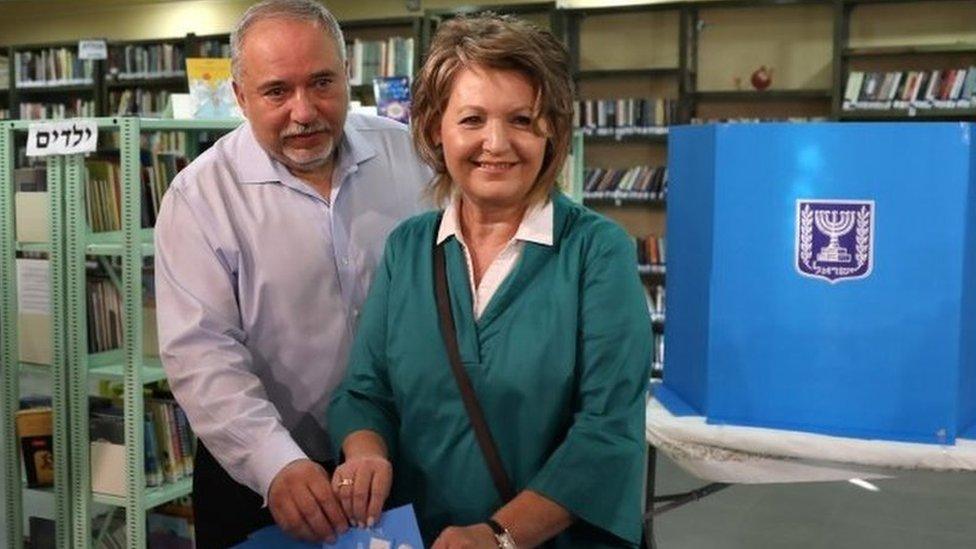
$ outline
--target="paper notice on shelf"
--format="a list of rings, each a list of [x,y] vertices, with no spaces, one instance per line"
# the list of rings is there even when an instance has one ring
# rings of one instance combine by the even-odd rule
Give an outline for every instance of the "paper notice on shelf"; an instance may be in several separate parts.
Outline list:
[[[64,155],[88,152],[93,152],[97,149],[98,133],[98,126],[94,120],[86,119],[71,119],[66,121],[52,122],[38,122],[29,124],[26,156],[31,157],[54,155]]]
[[[102,60],[107,59],[107,42],[104,40],[79,40],[78,47],[78,58],[81,60]]]
[[[48,315],[51,309],[50,290],[50,270],[49,261],[45,259],[16,259],[17,275],[18,307],[19,313],[30,313]]]

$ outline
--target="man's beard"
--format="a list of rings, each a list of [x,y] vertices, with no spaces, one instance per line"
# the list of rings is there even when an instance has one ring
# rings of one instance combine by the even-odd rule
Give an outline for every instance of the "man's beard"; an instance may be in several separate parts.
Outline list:
[[[313,171],[329,163],[335,152],[335,135],[329,126],[324,121],[308,126],[291,126],[280,134],[280,140],[282,144],[279,161],[286,165],[289,169],[301,172]],[[287,144],[287,138],[313,134],[323,132],[325,141],[324,145],[314,153],[309,149],[290,148]]]

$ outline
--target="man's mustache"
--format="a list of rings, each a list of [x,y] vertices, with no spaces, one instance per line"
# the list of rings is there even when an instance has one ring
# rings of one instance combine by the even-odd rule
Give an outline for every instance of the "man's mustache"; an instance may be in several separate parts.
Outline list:
[[[304,126],[297,128],[290,128],[285,130],[279,137],[283,138],[311,135],[312,134],[331,131],[327,123],[319,123],[311,126]]]

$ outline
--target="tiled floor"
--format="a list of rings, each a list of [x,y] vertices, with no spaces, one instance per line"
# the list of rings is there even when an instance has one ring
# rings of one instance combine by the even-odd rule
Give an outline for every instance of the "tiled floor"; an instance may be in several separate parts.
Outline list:
[[[768,485],[736,485],[658,517],[654,523],[658,549],[711,548],[786,548],[795,549],[818,548],[840,549],[847,548],[976,548],[976,473],[893,472],[898,478],[872,481],[881,491],[872,492],[846,482]],[[705,482],[690,476],[664,457],[658,457],[656,494],[680,492],[702,486]]]

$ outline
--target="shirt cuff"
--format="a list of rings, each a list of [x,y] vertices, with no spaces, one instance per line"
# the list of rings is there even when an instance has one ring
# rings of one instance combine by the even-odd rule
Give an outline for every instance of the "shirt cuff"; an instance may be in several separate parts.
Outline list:
[[[250,469],[257,484],[258,493],[264,498],[262,507],[266,507],[268,503],[268,494],[272,482],[276,476],[284,467],[293,462],[302,459],[308,459],[307,455],[294,441],[289,435],[270,437],[253,452],[248,460]]]

